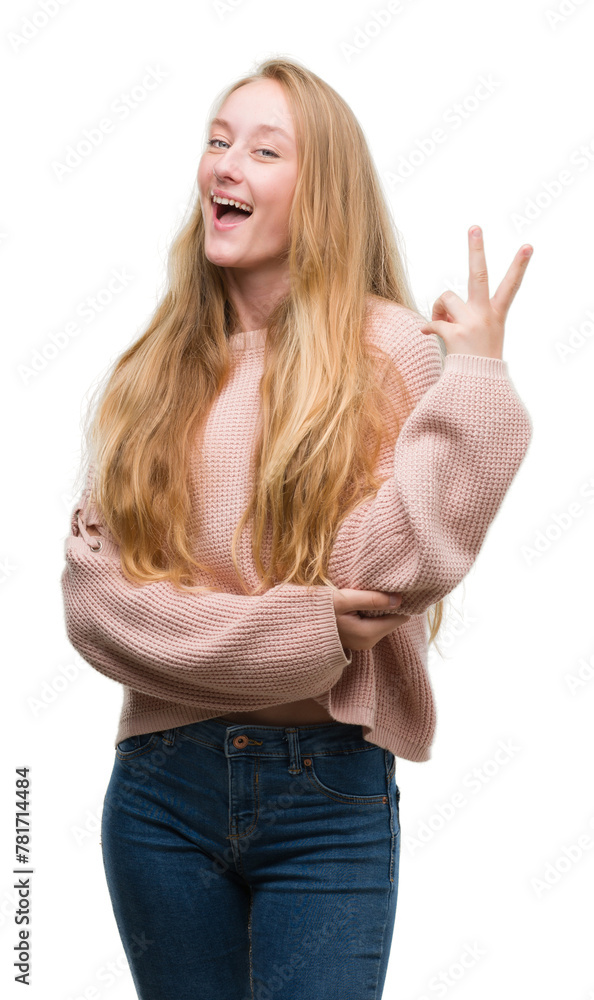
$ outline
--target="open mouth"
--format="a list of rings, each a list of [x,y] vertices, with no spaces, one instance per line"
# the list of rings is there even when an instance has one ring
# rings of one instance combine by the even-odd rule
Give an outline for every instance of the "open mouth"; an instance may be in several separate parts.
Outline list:
[[[220,221],[224,219],[224,224],[236,224],[244,221],[249,218],[252,213],[229,204],[225,205],[218,202],[212,202],[212,205],[215,218]]]

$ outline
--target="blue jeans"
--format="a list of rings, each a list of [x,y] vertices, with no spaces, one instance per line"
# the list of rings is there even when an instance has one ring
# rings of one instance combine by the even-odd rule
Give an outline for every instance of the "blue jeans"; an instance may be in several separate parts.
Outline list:
[[[382,996],[395,919],[400,851],[399,792],[395,777],[396,758],[392,752],[364,740],[361,726],[335,722],[290,727],[231,723],[222,717],[124,739],[116,746],[114,766],[104,799],[101,833],[103,860],[114,916],[140,1000],[377,1000]]]

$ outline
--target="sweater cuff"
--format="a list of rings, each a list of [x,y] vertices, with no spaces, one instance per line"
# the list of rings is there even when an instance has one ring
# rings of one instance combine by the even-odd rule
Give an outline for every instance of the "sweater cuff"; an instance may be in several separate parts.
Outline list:
[[[483,356],[458,353],[446,354],[444,364],[443,373],[450,371],[458,372],[464,374],[495,379],[507,379],[509,376],[507,360]]]
[[[314,594],[314,608],[315,614],[326,615],[329,620],[328,632],[323,637],[320,651],[328,666],[342,669],[352,663],[352,651],[344,649],[341,642],[337,624],[333,598],[333,589],[326,585],[318,585],[313,588]]]

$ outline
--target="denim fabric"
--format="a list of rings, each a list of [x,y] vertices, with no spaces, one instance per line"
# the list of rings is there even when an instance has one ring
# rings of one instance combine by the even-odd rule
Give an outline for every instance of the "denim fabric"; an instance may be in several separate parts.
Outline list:
[[[103,807],[101,836],[104,867],[116,921],[139,1000],[378,1000],[382,996],[395,919],[400,851],[399,792],[395,777],[396,758],[392,752],[364,740],[361,725],[326,723],[287,727],[233,723],[221,717],[128,738],[118,744]]]

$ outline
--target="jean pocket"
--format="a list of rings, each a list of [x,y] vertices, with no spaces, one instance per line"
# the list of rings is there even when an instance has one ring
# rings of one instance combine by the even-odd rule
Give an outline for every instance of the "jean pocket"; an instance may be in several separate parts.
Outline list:
[[[379,747],[331,754],[317,754],[303,759],[303,766],[311,784],[319,792],[330,798],[347,803],[366,805],[384,804],[388,802],[388,782],[384,749]]]
[[[149,752],[156,744],[160,736],[160,732],[148,732],[150,733],[138,734],[128,737],[121,741],[116,746],[116,756],[121,760],[130,760]]]

